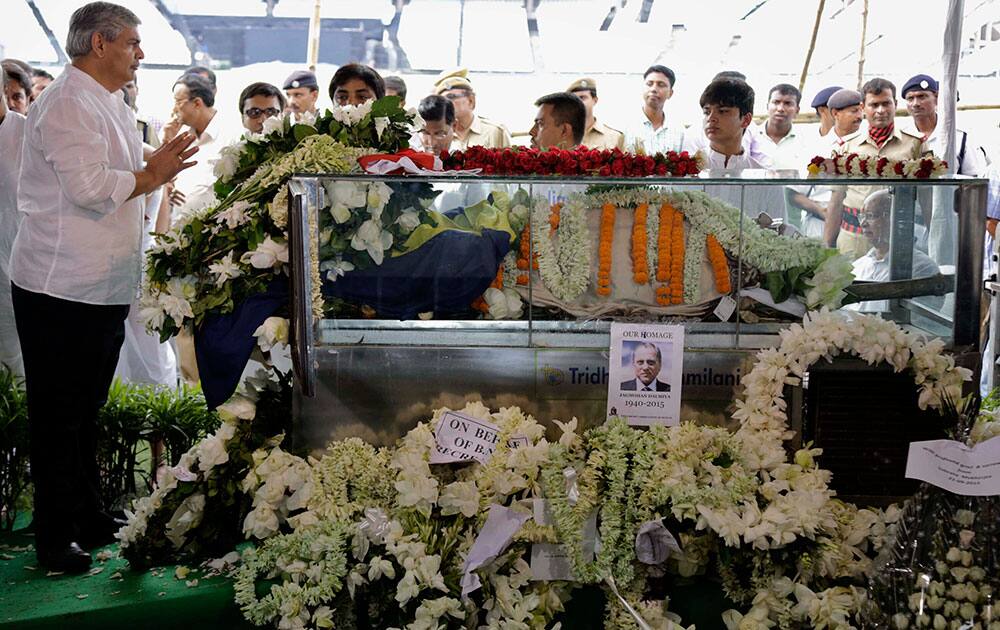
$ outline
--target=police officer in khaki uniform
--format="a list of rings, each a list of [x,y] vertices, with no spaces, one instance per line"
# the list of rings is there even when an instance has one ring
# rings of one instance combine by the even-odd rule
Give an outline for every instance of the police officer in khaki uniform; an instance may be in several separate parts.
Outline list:
[[[587,148],[596,149],[616,149],[624,150],[625,139],[622,132],[597,121],[594,115],[594,108],[598,101],[596,81],[590,78],[581,78],[570,84],[566,91],[579,97],[585,106],[587,118],[585,135],[581,144]]]
[[[464,150],[470,146],[481,146],[489,148],[503,148],[511,146],[511,137],[506,128],[475,114],[476,96],[468,76],[468,70],[464,68],[444,73],[439,76],[434,85],[434,93],[443,96],[453,103],[455,111],[455,120],[454,125],[455,137],[451,145],[451,151]]]
[[[923,139],[920,135],[895,125],[896,99],[896,89],[894,83],[882,78],[876,78],[867,82],[861,89],[864,97],[863,110],[869,126],[845,138],[843,144],[834,150],[835,154],[844,155],[855,153],[863,157],[874,158],[883,157],[893,160],[903,160],[918,159],[927,153],[923,147]],[[859,214],[866,198],[879,187],[871,186],[847,186],[834,188],[824,227],[824,239],[829,246],[836,246],[839,251],[853,260],[865,254],[870,248],[867,238],[861,233]]]

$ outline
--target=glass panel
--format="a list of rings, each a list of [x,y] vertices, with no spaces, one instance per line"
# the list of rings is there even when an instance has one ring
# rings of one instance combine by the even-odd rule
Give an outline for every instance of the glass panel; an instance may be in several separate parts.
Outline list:
[[[610,320],[683,322],[690,328],[690,347],[754,348],[775,343],[774,332],[805,312],[800,300],[785,301],[793,294],[805,295],[796,256],[819,261],[825,240],[820,216],[839,200],[845,208],[838,243],[862,282],[847,309],[875,313],[951,342],[954,322],[971,318],[976,277],[967,274],[964,300],[956,297],[958,269],[981,260],[983,180],[838,180],[790,178],[791,173],[754,171],[726,177],[617,179],[317,176],[318,193],[305,199],[319,211],[313,241],[318,249],[324,316],[317,329],[319,344],[599,347],[606,341]],[[739,300],[735,314],[715,310],[724,294]]]

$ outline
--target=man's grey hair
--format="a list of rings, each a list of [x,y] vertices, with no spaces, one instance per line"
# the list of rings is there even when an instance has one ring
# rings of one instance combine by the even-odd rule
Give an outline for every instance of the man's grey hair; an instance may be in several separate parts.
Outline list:
[[[92,49],[92,37],[95,32],[100,34],[109,41],[114,41],[124,29],[137,27],[141,23],[138,17],[131,11],[125,7],[107,2],[92,2],[76,10],[71,17],[65,50],[68,56],[72,59],[83,57],[89,54]]]
[[[638,344],[635,348],[633,352],[633,362],[636,353],[641,349],[654,350],[657,362],[662,363],[662,357],[660,349],[657,345],[652,343],[647,342],[643,342]]]

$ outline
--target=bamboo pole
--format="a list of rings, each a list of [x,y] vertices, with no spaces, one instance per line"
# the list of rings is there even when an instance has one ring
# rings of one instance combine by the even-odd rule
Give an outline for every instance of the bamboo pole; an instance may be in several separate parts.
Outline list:
[[[310,71],[315,72],[318,61],[321,27],[321,4],[322,0],[315,0],[314,9],[313,13],[310,19],[309,25],[307,51],[307,63]]]
[[[868,12],[869,14],[869,0],[864,0],[862,14],[862,26],[858,66],[857,90],[861,91],[864,82],[863,75],[865,58]]]
[[[821,20],[825,5],[825,0],[819,0],[817,12],[808,49],[798,87],[801,93],[804,89],[812,56],[815,48],[818,32],[820,26]]]

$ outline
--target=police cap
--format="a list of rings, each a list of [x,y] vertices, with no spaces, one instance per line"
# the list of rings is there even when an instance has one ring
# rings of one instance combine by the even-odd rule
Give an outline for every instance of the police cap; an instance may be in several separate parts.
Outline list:
[[[316,76],[313,72],[306,70],[300,70],[292,73],[285,81],[283,85],[284,90],[300,88],[308,88],[318,90],[318,84]]]
[[[918,90],[923,90],[938,93],[939,89],[938,82],[930,76],[925,74],[918,74],[906,81],[901,90],[901,96],[905,99],[909,91]]]
[[[811,106],[812,108],[816,108],[824,106],[828,106],[828,100],[837,91],[843,88],[840,86],[830,86],[819,91],[812,101]]]

